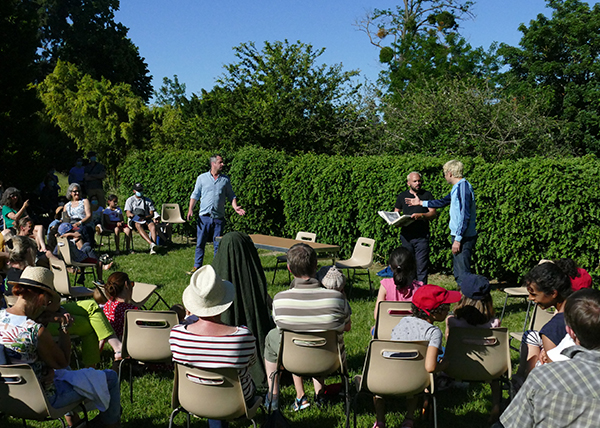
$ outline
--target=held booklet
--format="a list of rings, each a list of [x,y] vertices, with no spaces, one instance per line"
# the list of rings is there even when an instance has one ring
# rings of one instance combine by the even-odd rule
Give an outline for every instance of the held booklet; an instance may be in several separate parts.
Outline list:
[[[394,212],[378,211],[378,213],[389,225],[393,225],[399,227],[404,227],[409,225],[414,222],[410,215],[402,215],[398,212]]]

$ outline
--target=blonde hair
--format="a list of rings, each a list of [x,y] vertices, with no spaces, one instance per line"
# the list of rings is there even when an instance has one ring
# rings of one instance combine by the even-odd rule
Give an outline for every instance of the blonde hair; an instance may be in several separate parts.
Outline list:
[[[464,167],[463,163],[457,160],[451,160],[447,162],[446,162],[443,167],[443,172],[445,173],[449,172],[453,175],[451,176],[458,178],[462,178],[463,176],[463,171]]]
[[[475,326],[485,324],[495,317],[495,313],[492,298],[490,294],[487,294],[483,299],[479,300],[472,299],[463,295],[460,301],[455,305],[454,310],[455,317],[458,319],[463,319],[469,324]]]
[[[24,236],[13,236],[10,241],[7,241],[7,246],[9,249],[9,262],[14,263],[18,263],[25,262],[27,259],[28,252],[31,251],[35,257],[37,250],[37,246],[36,242],[32,239],[28,237]]]

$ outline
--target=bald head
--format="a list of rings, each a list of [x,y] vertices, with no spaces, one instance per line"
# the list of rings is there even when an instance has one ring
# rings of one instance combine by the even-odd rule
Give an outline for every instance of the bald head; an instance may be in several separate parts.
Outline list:
[[[412,191],[414,192],[418,192],[421,188],[423,181],[420,173],[416,172],[412,172],[408,174],[407,179],[407,184]]]

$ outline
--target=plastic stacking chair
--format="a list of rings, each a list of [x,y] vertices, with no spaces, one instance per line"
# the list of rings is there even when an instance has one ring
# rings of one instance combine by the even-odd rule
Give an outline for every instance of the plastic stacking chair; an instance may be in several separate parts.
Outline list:
[[[119,364],[119,382],[122,378],[123,365],[129,363],[130,367],[129,373],[130,393],[130,400],[133,404],[133,390],[132,363],[136,361],[146,363],[171,363],[172,357],[169,342],[170,331],[179,321],[176,313],[172,311],[151,311],[127,310],[125,313],[125,319],[122,343],[122,359]]]
[[[502,323],[503,318],[505,314],[507,303],[509,298],[519,298],[527,300],[529,294],[526,287],[509,287],[503,289],[506,295],[500,319],[500,323]],[[524,329],[527,324],[529,317],[532,301],[529,301],[527,305],[527,310],[525,319],[524,324]]]
[[[357,275],[356,270],[359,269],[366,269],[366,273],[358,273],[362,275],[366,274],[368,277],[371,294],[373,294],[373,286],[371,281],[369,268],[370,268],[373,262],[373,255],[375,240],[368,238],[360,237],[357,241],[350,259],[336,262],[335,265],[338,269],[346,269],[348,272],[348,278],[350,279],[349,270],[353,269],[353,275],[352,280]]]
[[[303,231],[297,233],[295,240],[301,241],[312,242],[316,242],[316,234],[308,232],[301,232]],[[277,259],[273,277],[272,284],[273,285],[275,280],[276,274],[279,264],[287,264],[287,255],[281,255],[276,257]],[[288,270],[288,283],[291,282],[291,276]]]
[[[51,269],[54,274],[54,285],[57,292],[61,295],[69,300],[76,300],[80,298],[88,298],[93,296],[93,290],[82,286],[71,286],[65,262],[61,260],[53,259],[49,259]]]
[[[428,372],[425,368],[425,359],[428,345],[428,341],[395,341],[374,339],[369,344],[364,365],[362,376],[355,376],[355,383],[358,392],[354,400],[354,427],[356,428],[356,403],[360,393],[366,393],[383,397],[409,397],[424,393],[426,387],[433,398],[433,412],[434,426],[437,428],[437,405],[434,393],[434,385],[433,374]]]
[[[187,417],[187,427],[190,427],[190,414],[204,418],[228,421],[243,417],[251,420],[255,428],[256,424],[253,419],[262,401],[262,397],[255,397],[250,404],[245,402],[237,369],[230,368],[214,369],[202,369],[181,364],[175,362],[175,374],[172,401],[172,411],[169,422],[169,428],[173,427],[174,417],[181,412],[185,412]]]
[[[379,303],[376,324],[374,334],[374,339],[382,339],[387,340],[391,339],[392,330],[403,317],[412,315],[412,302],[388,301],[381,301]]]
[[[277,366],[299,376],[310,377],[323,377],[339,373],[343,379],[346,408],[346,426],[349,425],[350,406],[349,377],[339,344],[337,331],[313,332],[294,332],[286,330],[281,330],[281,339]]]
[[[159,286],[153,284],[137,282],[134,282],[134,285],[132,293],[131,303],[140,308],[148,310],[152,310],[160,301],[169,309],[170,307],[166,301],[161,297],[157,290],[158,290]],[[146,306],[148,302],[152,297],[152,296],[156,296],[156,300],[154,302],[149,308]]]
[[[84,419],[87,423],[87,413],[83,400],[73,403],[61,408],[55,408],[50,405],[42,388],[31,366],[24,364],[18,364],[14,365],[0,365],[0,413],[24,420],[22,425],[26,427],[25,420],[35,420],[39,421],[56,420],[60,420],[63,428],[66,428],[66,424],[62,418],[65,414],[80,407],[84,414]]]
[[[163,204],[161,211],[161,221],[168,224],[185,224],[188,222],[182,217],[180,209],[179,204],[175,203],[171,203],[169,204]],[[189,234],[186,234],[187,240],[189,244]]]
[[[526,330],[531,330],[540,331],[543,326],[555,315],[556,311],[551,309],[547,310],[542,309],[537,305],[535,305],[531,316],[529,325],[523,329],[523,332],[510,332],[510,340],[516,340],[521,343],[522,337]],[[520,351],[519,347],[511,345],[511,348],[517,351]]]
[[[491,329],[462,327],[454,327],[450,329],[444,359],[448,364],[445,373],[449,376],[460,381],[473,382],[489,382],[493,380],[498,380],[508,385],[511,374],[511,365],[508,333],[506,328],[497,328]]]
[[[73,261],[69,244],[67,238],[63,237],[57,237],[57,244],[59,248],[59,251],[67,267],[73,267],[78,269],[81,271],[81,275],[92,274],[95,281],[96,279],[96,263],[82,263]],[[91,272],[86,271],[87,269],[91,269]]]

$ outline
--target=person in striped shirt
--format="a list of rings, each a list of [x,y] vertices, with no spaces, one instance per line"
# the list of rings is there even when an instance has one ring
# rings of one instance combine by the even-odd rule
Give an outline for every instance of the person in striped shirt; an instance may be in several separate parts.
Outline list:
[[[268,375],[269,391],[273,391],[273,396],[267,396],[266,405],[274,409],[278,408],[278,380],[271,376],[277,369],[277,363],[280,340],[280,329],[298,332],[315,332],[335,330],[341,335],[351,329],[350,308],[344,294],[337,290],[325,289],[315,277],[317,268],[317,257],[313,248],[302,242],[291,247],[287,254],[288,268],[294,277],[291,288],[287,290],[277,293],[273,299],[273,317],[277,327],[268,333],[265,342],[265,367]],[[302,378],[294,375],[294,384],[297,394],[293,409],[297,411],[305,408],[310,405],[304,393]],[[315,390],[315,398],[317,403],[323,402],[321,394],[324,389],[323,379],[314,379],[313,380]]]
[[[183,303],[187,312],[196,316],[187,318],[192,322],[185,322],[174,327],[170,335],[170,345],[173,356],[173,361],[201,368],[237,368],[240,375],[241,384],[246,401],[251,400],[256,390],[249,372],[249,366],[256,362],[256,340],[248,328],[244,326],[234,327],[224,324],[221,320],[221,314],[231,306],[235,295],[233,283],[221,279],[211,265],[205,265],[194,272],[190,280],[190,285],[183,291]],[[227,427],[227,422],[223,421],[209,420],[209,428]]]

